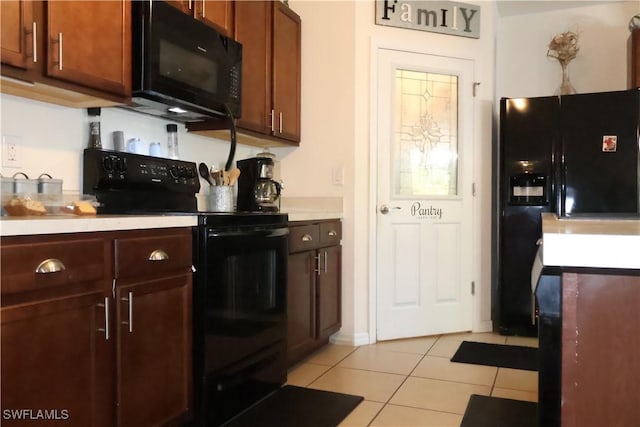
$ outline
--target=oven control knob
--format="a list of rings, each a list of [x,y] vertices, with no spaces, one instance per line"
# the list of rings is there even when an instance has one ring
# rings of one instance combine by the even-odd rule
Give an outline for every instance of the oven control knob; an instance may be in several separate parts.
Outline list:
[[[124,158],[117,158],[115,164],[115,168],[117,171],[122,173],[126,171],[127,167],[126,166],[126,159]]]
[[[187,168],[186,173],[187,171],[187,178],[193,178],[197,175],[195,175],[195,170],[192,168]]]
[[[180,177],[182,178],[186,176],[186,168],[183,166],[179,166],[178,169],[178,177]]]
[[[104,169],[108,172],[112,172],[114,167],[113,160],[111,156],[107,156],[102,159],[102,164]]]
[[[171,165],[169,169],[170,174],[172,178],[176,179],[179,177],[179,173],[178,168],[176,165]]]

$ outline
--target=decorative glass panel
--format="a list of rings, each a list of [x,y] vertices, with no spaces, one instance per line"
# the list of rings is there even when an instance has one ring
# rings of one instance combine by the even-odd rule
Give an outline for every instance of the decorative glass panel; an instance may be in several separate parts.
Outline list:
[[[458,76],[418,71],[396,69],[395,74],[395,120],[393,133],[394,143],[394,162],[393,175],[395,196],[457,196],[458,152]]]

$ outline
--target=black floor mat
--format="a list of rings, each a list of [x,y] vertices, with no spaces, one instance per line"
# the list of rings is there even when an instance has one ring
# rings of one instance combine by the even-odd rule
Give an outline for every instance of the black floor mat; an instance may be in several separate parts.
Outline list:
[[[284,386],[268,397],[230,421],[223,427],[298,427],[302,426],[309,427],[335,427],[362,401],[364,397],[292,386]]]
[[[460,427],[537,427],[537,403],[533,402],[477,395],[473,394],[470,398]]]
[[[508,368],[537,371],[538,367],[538,349],[531,347],[483,343],[467,341],[463,341],[450,361],[456,362],[485,365]]]

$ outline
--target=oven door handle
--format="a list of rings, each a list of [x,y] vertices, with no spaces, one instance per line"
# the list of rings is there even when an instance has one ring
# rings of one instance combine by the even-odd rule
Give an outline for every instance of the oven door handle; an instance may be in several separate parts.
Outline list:
[[[280,228],[278,229],[252,230],[238,230],[230,231],[210,230],[207,235],[209,237],[263,237],[267,238],[287,236],[289,233],[289,228]]]

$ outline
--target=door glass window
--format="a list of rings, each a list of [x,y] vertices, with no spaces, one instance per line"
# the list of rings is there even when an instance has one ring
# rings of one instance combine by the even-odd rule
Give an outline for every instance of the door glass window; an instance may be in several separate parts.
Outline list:
[[[393,132],[393,188],[396,197],[419,196],[454,196],[458,194],[458,77],[454,75],[440,74],[422,71],[395,69],[395,114]]]

